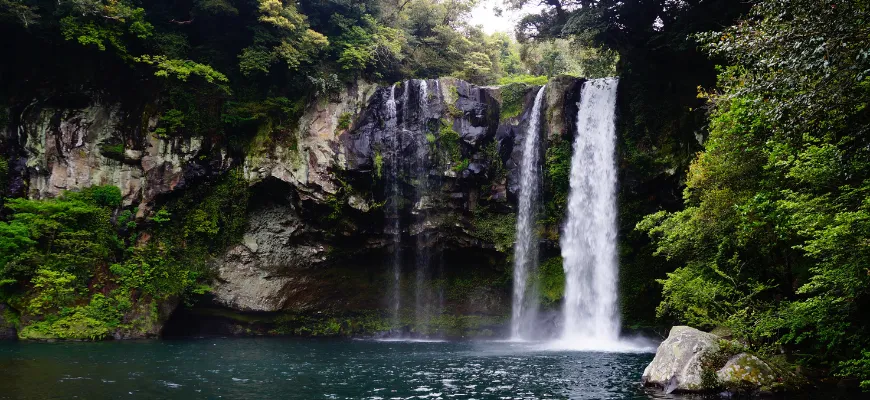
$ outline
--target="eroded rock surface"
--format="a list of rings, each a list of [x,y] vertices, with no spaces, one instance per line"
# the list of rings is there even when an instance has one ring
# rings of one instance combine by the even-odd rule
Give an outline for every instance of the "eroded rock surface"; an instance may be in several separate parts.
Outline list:
[[[453,78],[434,80],[410,80],[387,87],[359,81],[324,99],[312,100],[292,126],[258,132],[243,149],[231,148],[220,135],[201,137],[183,132],[160,132],[158,108],[153,104],[132,109],[85,95],[81,103],[38,101],[22,110],[16,129],[10,129],[10,194],[45,199],[93,185],[113,185],[121,188],[125,208],[137,210],[137,221],[142,221],[185,189],[211,181],[237,167],[254,193],[266,186],[279,189],[252,196],[245,235],[214,260],[213,305],[243,312],[350,312],[383,310],[388,286],[388,255],[400,250],[410,271],[417,253],[429,256],[432,270],[482,271],[480,277],[500,273],[513,226],[511,196],[516,193],[519,147],[513,145],[524,137],[537,87],[527,85],[520,115],[502,120],[500,88],[476,86]],[[548,86],[544,137],[566,135],[577,111],[571,111],[581,79],[561,77]],[[469,293],[437,295],[457,312],[491,317],[505,315],[506,291],[488,286]],[[151,337],[157,334],[175,304],[159,304],[159,315],[147,316],[144,310],[133,310],[125,321],[136,328],[113,335],[117,338]],[[389,200],[398,203],[390,218],[400,219],[399,232],[390,232],[385,208]],[[388,167],[393,166],[396,195],[387,186]],[[394,233],[402,237],[400,244],[393,240]]]
[[[642,376],[642,380],[645,385],[657,386],[669,393],[677,391],[697,391],[702,389],[702,360],[705,355],[715,352],[719,349],[719,337],[687,326],[674,326],[671,330],[667,339],[661,343],[652,362],[646,368]]]
[[[10,189],[11,194],[23,194],[31,198],[49,198],[57,196],[66,190],[76,190],[95,185],[114,185],[121,189],[124,205],[137,205],[141,216],[148,212],[157,196],[184,187],[189,181],[216,175],[228,169],[234,160],[224,153],[211,154],[211,150],[199,137],[183,137],[162,138],[149,131],[157,122],[151,117],[147,127],[130,125],[118,104],[95,103],[77,108],[67,108],[37,103],[25,111],[16,137],[11,138],[24,155],[12,170]]]
[[[302,237],[305,231],[304,225],[292,206],[272,204],[262,208],[251,215],[243,243],[230,248],[222,258],[216,261],[218,275],[212,291],[217,302],[228,307],[244,311],[280,311],[287,301],[286,292],[293,281],[293,270],[315,266],[325,259],[325,248],[321,245],[308,243]]]

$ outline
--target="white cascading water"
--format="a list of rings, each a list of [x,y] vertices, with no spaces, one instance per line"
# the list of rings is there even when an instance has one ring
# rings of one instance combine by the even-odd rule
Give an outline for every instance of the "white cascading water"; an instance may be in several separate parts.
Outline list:
[[[542,86],[537,93],[531,113],[528,130],[523,141],[518,198],[518,214],[516,226],[516,240],[514,249],[513,292],[512,303],[511,340],[529,339],[537,312],[537,295],[534,291],[534,285],[529,285],[529,277],[537,267],[538,259],[538,239],[535,228],[540,184],[539,142],[541,109],[546,86]]]
[[[428,108],[428,85],[426,79],[422,79],[419,83],[418,109],[420,113],[418,117],[420,121],[425,122],[425,113]]]
[[[399,214],[400,187],[398,182],[399,168],[398,161],[400,148],[395,95],[396,85],[391,86],[389,98],[386,102],[388,131],[392,133],[389,142],[388,177],[389,181],[387,197],[388,201],[387,217],[389,220],[394,251],[392,255],[393,283],[391,298],[392,324],[395,329],[400,323],[401,291],[401,266],[402,262],[401,245],[401,228]]]
[[[616,192],[617,178],[615,160],[615,107],[618,78],[588,80],[582,88],[577,119],[577,133],[573,147],[571,166],[567,221],[561,237],[561,249],[565,274],[564,329],[561,340],[563,346],[581,349],[600,350],[622,347],[619,343],[620,323],[617,306],[617,261]]]
[[[417,234],[416,263],[415,304],[415,320],[418,332],[427,333],[432,316],[436,312],[432,297],[431,289],[426,282],[432,278],[430,268],[432,253],[430,246],[430,232],[422,231]],[[426,203],[429,197],[430,186],[428,176],[428,166],[425,161],[428,157],[428,146],[424,144],[426,138],[417,138],[421,143],[418,148],[414,178],[416,182],[416,201],[419,207],[416,211],[416,222],[422,226],[426,225],[427,216]],[[428,109],[428,86],[426,80],[422,79],[418,83],[417,122],[420,132],[425,132],[425,128]]]

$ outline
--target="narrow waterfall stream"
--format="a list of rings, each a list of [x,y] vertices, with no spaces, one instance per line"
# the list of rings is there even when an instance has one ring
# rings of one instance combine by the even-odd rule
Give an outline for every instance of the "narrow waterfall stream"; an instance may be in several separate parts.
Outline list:
[[[513,291],[512,303],[511,336],[513,340],[528,339],[531,333],[538,308],[537,293],[534,283],[530,284],[530,278],[537,268],[538,260],[538,239],[535,227],[539,201],[540,173],[539,150],[540,123],[541,109],[546,86],[542,86],[537,93],[531,113],[529,125],[523,143],[520,170],[520,183],[518,197],[518,214],[516,228],[516,240],[514,248]]]
[[[564,345],[578,348],[599,349],[612,347],[619,339],[620,323],[617,306],[617,275],[618,271],[616,249],[617,229],[616,188],[617,180],[615,160],[615,105],[618,80],[614,78],[588,80],[582,88],[577,119],[577,133],[573,147],[571,166],[567,221],[561,238],[561,249],[565,274],[564,329],[561,339]]]
[[[415,123],[420,133],[415,139],[417,145],[416,160],[408,160],[416,165],[414,172],[414,186],[416,191],[415,222],[419,230],[416,236],[415,273],[415,323],[418,333],[426,333],[435,312],[434,294],[428,282],[432,279],[431,265],[433,252],[431,240],[431,234],[426,228],[431,199],[428,160],[430,155],[428,144],[425,137],[426,123],[428,116],[428,88],[427,81],[419,79],[416,108],[416,119]],[[408,81],[408,86],[414,81]],[[410,99],[404,100],[410,103]]]
[[[387,202],[385,215],[387,220],[385,226],[389,226],[393,246],[392,263],[393,284],[391,290],[391,323],[394,329],[400,325],[401,289],[401,269],[402,263],[400,210],[401,188],[399,182],[399,177],[400,137],[398,130],[397,112],[395,96],[396,87],[395,83],[390,90],[389,98],[386,102],[387,114],[387,132],[391,135],[388,140],[388,163],[386,193]]]
[[[437,253],[432,244],[433,234],[426,229],[429,217],[432,185],[429,178],[430,160],[430,149],[426,136],[428,119],[430,118],[428,84],[426,80],[409,80],[402,83],[400,98],[396,97],[397,84],[391,87],[386,105],[385,127],[388,134],[386,142],[386,206],[385,213],[394,249],[392,256],[392,289],[390,293],[392,325],[394,329],[404,330],[409,322],[415,335],[427,335],[432,317],[441,312],[444,294],[435,291],[430,284],[433,278],[432,265]],[[411,272],[405,267],[402,238],[402,226],[403,198],[414,199],[411,218],[404,222],[411,236],[415,238],[414,255],[413,286],[402,284],[402,274]],[[402,302],[403,289],[413,288],[413,299]],[[406,338],[404,332],[393,336],[398,339]],[[412,155],[404,154],[405,150],[414,150]]]

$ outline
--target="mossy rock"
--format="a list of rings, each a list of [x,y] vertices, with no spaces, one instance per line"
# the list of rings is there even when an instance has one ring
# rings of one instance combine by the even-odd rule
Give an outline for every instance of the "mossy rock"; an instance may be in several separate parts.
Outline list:
[[[797,390],[806,385],[805,379],[781,365],[764,360],[754,355],[743,352],[732,356],[723,367],[716,372],[716,376],[723,387],[733,393],[778,392],[784,392]]]

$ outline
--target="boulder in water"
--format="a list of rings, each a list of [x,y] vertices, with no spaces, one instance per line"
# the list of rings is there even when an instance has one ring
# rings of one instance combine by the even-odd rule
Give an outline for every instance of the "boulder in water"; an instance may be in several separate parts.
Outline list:
[[[659,347],[653,360],[646,368],[642,377],[644,385],[661,387],[668,393],[679,391],[702,391],[702,360],[705,355],[714,353],[719,350],[719,337],[687,326],[674,326],[671,330],[668,337]]]

